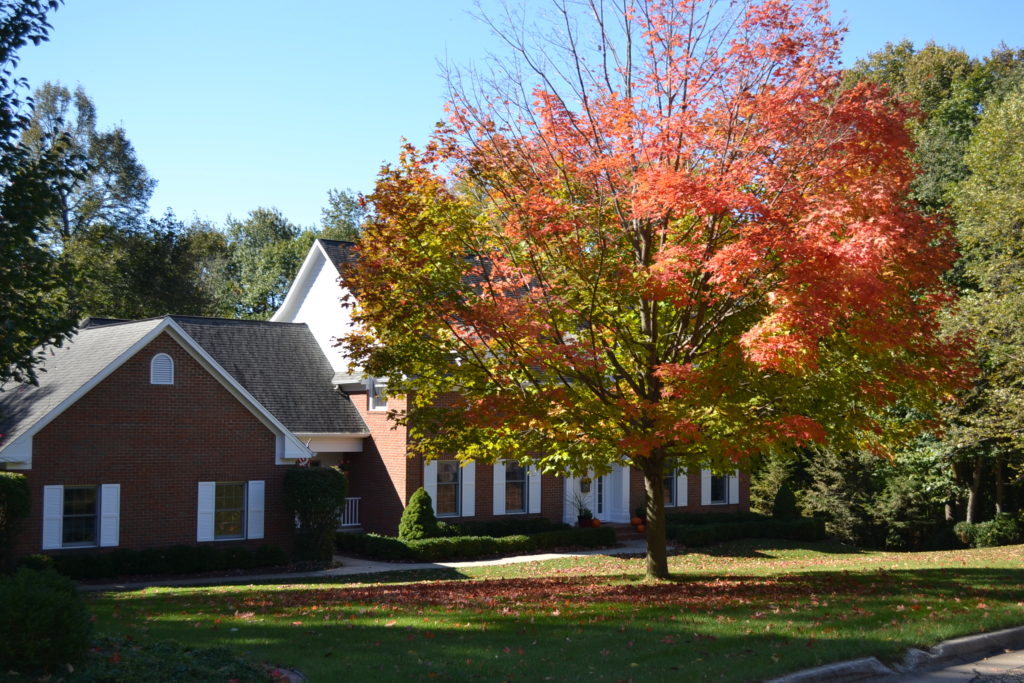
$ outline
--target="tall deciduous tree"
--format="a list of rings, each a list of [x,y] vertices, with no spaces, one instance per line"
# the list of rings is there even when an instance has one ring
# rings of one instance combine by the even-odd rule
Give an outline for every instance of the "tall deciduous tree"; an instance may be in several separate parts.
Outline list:
[[[951,263],[950,235],[907,202],[913,172],[905,108],[868,83],[840,92],[839,32],[827,19],[824,3],[641,1],[620,7],[594,0],[578,16],[567,3],[555,2],[556,25],[531,32],[496,27],[519,57],[475,78],[453,78],[449,121],[422,152],[407,147],[398,166],[384,168],[372,197],[376,214],[361,238],[360,259],[348,283],[359,293],[355,317],[364,328],[346,339],[350,353],[371,374],[391,377],[390,389],[413,397],[407,420],[418,454],[455,453],[463,459],[535,459],[546,472],[604,471],[617,462],[642,471],[647,494],[648,575],[667,577],[663,481],[668,466],[729,472],[767,449],[825,442],[882,449],[884,408],[898,399],[927,414],[956,380],[957,349],[937,339],[937,311],[945,301],[939,276]]]
[[[73,180],[61,187],[59,209],[50,218],[51,239],[58,250],[71,249],[74,238],[84,238],[89,230],[112,228],[123,230],[135,227],[148,211],[148,202],[156,184],[139,161],[125,131],[119,126],[105,132],[97,129],[96,106],[80,86],[73,91],[59,84],[46,82],[34,92],[35,103],[31,122],[23,135],[23,142],[38,155],[48,153],[56,155],[64,166],[74,173]]]
[[[300,242],[303,231],[275,209],[260,208],[250,212],[245,221],[229,217],[226,226],[228,258],[220,275],[222,301],[228,302],[235,317],[261,319],[269,317],[281,303],[313,237]]]
[[[991,99],[973,135],[964,160],[972,175],[958,186],[954,206],[963,253],[963,270],[971,284],[950,323],[955,328],[976,333],[976,354],[982,372],[969,394],[950,437],[952,447],[973,452],[989,452],[995,465],[997,512],[1005,507],[1006,464],[1021,466],[1024,449],[1024,318],[1024,233],[1024,78],[1005,99]],[[967,508],[968,521],[977,521],[978,486],[972,486]]]
[[[26,84],[14,76],[18,50],[30,42],[37,44],[46,39],[49,28],[45,15],[58,7],[59,1],[25,1],[4,3],[0,8],[0,383],[10,380],[33,381],[37,357],[33,351],[47,344],[59,344],[67,337],[74,325],[60,297],[66,281],[59,263],[43,242],[41,227],[57,203],[56,185],[62,178],[60,169],[52,155],[33,156],[18,140],[29,122],[21,92]]]
[[[322,209],[321,226],[321,231],[317,236],[329,239],[342,240],[355,242],[359,240],[362,227],[370,215],[369,209],[352,190],[347,189],[343,191],[333,189],[328,192],[328,206]]]

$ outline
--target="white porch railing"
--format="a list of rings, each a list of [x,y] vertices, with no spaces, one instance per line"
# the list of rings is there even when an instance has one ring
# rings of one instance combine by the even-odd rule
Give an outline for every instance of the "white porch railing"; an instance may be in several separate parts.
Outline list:
[[[361,498],[357,497],[347,497],[344,508],[340,511],[338,528],[341,529],[351,527],[356,527],[360,526],[360,504]]]

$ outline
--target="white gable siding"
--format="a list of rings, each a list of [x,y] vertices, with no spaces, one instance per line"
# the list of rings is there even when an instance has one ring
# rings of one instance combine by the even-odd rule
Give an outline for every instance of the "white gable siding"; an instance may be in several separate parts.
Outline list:
[[[351,325],[351,316],[349,310],[341,306],[341,298],[346,292],[338,282],[339,274],[335,266],[330,263],[319,246],[315,243],[309,255],[293,285],[294,291],[289,291],[285,304],[270,320],[277,322],[305,323],[311,332],[336,372],[347,371],[348,363],[338,347],[334,346],[336,338],[348,331]]]

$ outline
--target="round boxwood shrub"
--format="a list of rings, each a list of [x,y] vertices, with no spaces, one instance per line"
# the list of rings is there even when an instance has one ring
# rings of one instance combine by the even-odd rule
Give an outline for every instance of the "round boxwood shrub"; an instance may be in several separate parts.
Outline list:
[[[404,541],[410,541],[436,537],[440,535],[438,524],[432,505],[432,499],[425,489],[421,487],[414,492],[401,517],[399,528],[399,538]]]
[[[37,570],[22,568],[13,575],[0,579],[0,657],[0,671],[16,670],[24,675],[50,671],[56,667],[79,662],[85,653],[90,641],[92,626],[89,615],[71,580],[51,570]]]

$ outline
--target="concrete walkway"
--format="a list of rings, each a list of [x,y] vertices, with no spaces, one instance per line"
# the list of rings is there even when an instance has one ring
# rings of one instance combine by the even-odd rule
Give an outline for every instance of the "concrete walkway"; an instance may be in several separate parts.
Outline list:
[[[148,581],[105,584],[79,584],[79,590],[85,592],[122,591],[138,590],[149,587],[194,587],[282,582],[299,583],[304,579],[340,577],[388,572],[486,566],[496,566],[574,557],[601,555],[642,555],[646,553],[646,542],[640,539],[625,542],[614,548],[607,548],[516,556],[473,561],[426,563],[385,562],[344,555],[335,555],[335,562],[341,565],[330,569],[313,571],[210,577],[182,577]]]

